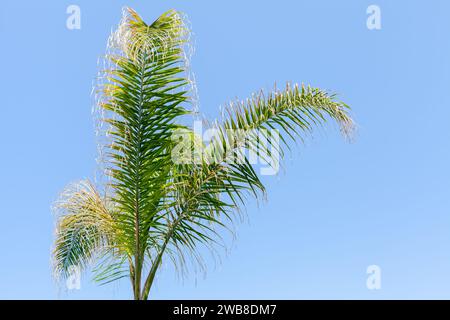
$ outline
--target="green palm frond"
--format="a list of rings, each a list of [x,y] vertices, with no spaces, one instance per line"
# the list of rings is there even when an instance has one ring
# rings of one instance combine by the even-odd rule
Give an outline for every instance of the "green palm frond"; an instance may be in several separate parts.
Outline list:
[[[157,224],[157,215],[168,188],[167,184],[170,171],[170,152],[173,142],[171,138],[172,132],[180,126],[173,122],[176,118],[189,113],[183,105],[188,99],[187,92],[182,89],[188,84],[184,76],[184,46],[187,30],[177,12],[169,11],[148,26],[133,10],[129,10],[115,35],[116,54],[109,57],[113,67],[108,72],[109,83],[104,86],[102,108],[111,113],[102,120],[110,126],[109,134],[113,137],[113,142],[108,148],[107,160],[111,179],[111,184],[116,192],[113,196],[120,212],[119,222],[127,238],[128,249],[134,258],[135,276],[134,285],[137,297],[140,290],[140,275],[144,265],[144,256],[147,251],[149,230]]]
[[[55,245],[53,251],[54,270],[57,276],[67,277],[71,267],[77,267],[83,269],[89,266],[97,255],[106,253],[116,247],[115,236],[117,231],[112,213],[108,207],[106,200],[100,196],[93,185],[88,181],[82,181],[66,188],[57,202],[55,206],[55,211],[57,215],[56,236]]]
[[[312,133],[314,128],[323,126],[330,120],[337,123],[345,137],[350,138],[354,130],[354,123],[349,114],[350,109],[345,103],[336,100],[336,96],[317,88],[296,85],[292,86],[288,83],[283,91],[275,89],[267,93],[262,91],[246,100],[230,103],[226,110],[228,115],[224,122],[214,127],[218,133],[205,150],[205,158],[208,163],[217,163],[222,164],[232,187],[239,190],[232,190],[235,196],[240,196],[242,190],[251,190],[254,195],[258,196],[257,188],[264,194],[265,190],[244,150],[249,150],[259,157],[268,164],[272,164],[271,158],[275,152],[282,159],[284,154],[283,146],[290,150],[289,141],[303,140],[304,135]],[[272,139],[273,131],[281,141]],[[235,161],[227,162],[227,158],[231,157]]]

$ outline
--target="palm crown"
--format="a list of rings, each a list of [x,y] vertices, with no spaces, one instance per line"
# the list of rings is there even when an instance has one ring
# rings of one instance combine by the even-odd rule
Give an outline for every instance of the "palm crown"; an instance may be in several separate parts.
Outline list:
[[[258,198],[266,192],[245,150],[253,151],[260,157],[270,160],[274,153],[282,155],[290,140],[302,139],[302,135],[330,120],[335,120],[347,136],[353,128],[348,106],[335,100],[335,96],[315,88],[288,84],[284,89],[254,95],[246,101],[231,103],[223,120],[211,125],[217,132],[206,146],[191,128],[182,124],[181,117],[191,113],[188,108],[190,101],[189,79],[186,75],[185,50],[190,33],[180,14],[173,10],[166,12],[151,24],[146,24],[133,9],[127,9],[117,31],[111,36],[108,54],[109,67],[105,71],[107,82],[102,84],[98,106],[102,113],[100,121],[106,129],[102,143],[103,157],[103,170],[107,178],[102,192],[91,181],[82,181],[71,185],[63,191],[55,206],[57,213],[56,237],[53,252],[54,270],[57,277],[69,277],[71,267],[87,268],[96,262],[95,279],[105,282],[113,281],[123,277],[129,277],[135,299],[147,299],[156,273],[164,257],[181,266],[188,257],[200,258],[198,251],[200,245],[210,246],[220,238],[218,231],[232,221],[235,213],[243,203],[245,195],[250,194]],[[268,138],[269,143],[261,144],[261,137],[269,138],[274,130],[281,133],[279,145]],[[196,154],[199,145],[202,155],[184,160],[182,156]],[[180,144],[180,136],[187,138],[188,144]]]

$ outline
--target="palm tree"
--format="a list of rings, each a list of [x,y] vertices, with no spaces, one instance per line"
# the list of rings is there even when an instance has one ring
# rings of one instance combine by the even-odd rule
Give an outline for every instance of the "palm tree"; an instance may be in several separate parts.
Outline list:
[[[55,275],[61,279],[69,277],[71,268],[92,268],[95,281],[108,282],[125,277],[130,278],[134,299],[147,299],[156,274],[164,258],[182,268],[188,261],[202,261],[199,250],[202,246],[211,247],[220,240],[220,230],[230,227],[248,195],[258,198],[265,195],[265,190],[246,151],[253,151],[260,157],[269,161],[274,154],[282,155],[289,142],[301,140],[316,127],[330,120],[337,122],[345,136],[349,135],[353,127],[348,106],[322,90],[307,86],[287,85],[284,89],[258,93],[246,100],[231,103],[222,121],[209,124],[217,131],[207,146],[190,127],[182,124],[183,116],[194,113],[189,108],[192,92],[187,74],[186,48],[189,38],[189,31],[180,14],[173,10],[166,12],[151,24],[146,24],[134,10],[126,9],[121,23],[110,39],[104,81],[100,87],[97,107],[101,112],[99,122],[103,130],[101,145],[104,180],[95,184],[86,180],[71,185],[64,190],[56,204],[56,235],[53,252],[53,266]],[[270,138],[273,132],[281,132],[280,145],[268,139],[269,143],[260,143],[265,138]],[[182,158],[193,153],[198,154],[195,158]],[[200,145],[201,157],[197,152]]]

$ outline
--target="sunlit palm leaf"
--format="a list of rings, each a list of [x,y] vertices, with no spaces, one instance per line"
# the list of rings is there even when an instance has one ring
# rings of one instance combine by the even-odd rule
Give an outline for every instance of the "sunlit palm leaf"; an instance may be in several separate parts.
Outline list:
[[[57,215],[57,222],[55,246],[53,251],[54,263],[54,269],[57,274],[67,277],[71,267],[81,268],[82,269],[87,267],[97,255],[112,252],[116,246],[115,238],[117,230],[112,213],[107,207],[106,200],[100,196],[93,185],[87,181],[82,182],[69,186],[62,194],[55,206],[55,210]]]

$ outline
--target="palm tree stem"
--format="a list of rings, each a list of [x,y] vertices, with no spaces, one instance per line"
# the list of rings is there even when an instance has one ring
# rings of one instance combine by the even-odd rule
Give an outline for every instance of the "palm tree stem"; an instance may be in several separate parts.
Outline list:
[[[165,238],[164,242],[159,251],[158,254],[153,262],[152,266],[146,279],[142,294],[142,300],[147,300],[152,285],[157,271],[159,267],[164,253],[170,240],[172,237],[173,233],[176,228],[178,224],[182,219],[182,215],[180,215],[180,217],[174,221]]]

